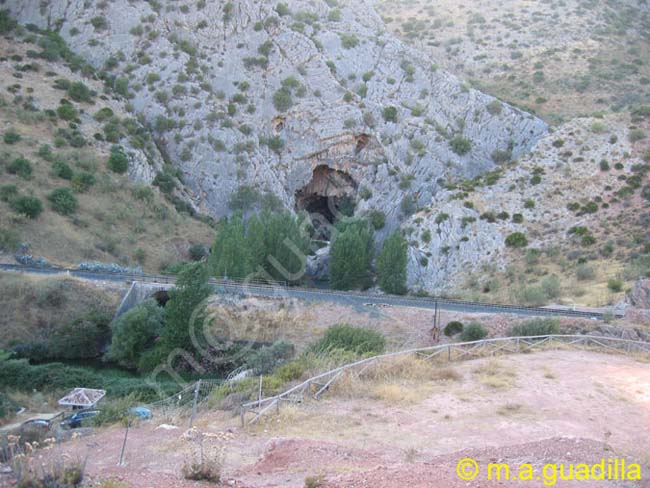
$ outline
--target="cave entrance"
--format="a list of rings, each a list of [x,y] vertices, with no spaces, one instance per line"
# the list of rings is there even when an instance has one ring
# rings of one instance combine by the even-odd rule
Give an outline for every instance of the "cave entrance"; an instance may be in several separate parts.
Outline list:
[[[164,290],[162,290],[155,292],[152,296],[152,298],[157,302],[158,306],[163,307],[165,307],[170,298],[168,291]]]
[[[330,240],[329,226],[342,216],[351,216],[354,212],[354,198],[356,194],[357,185],[353,178],[346,172],[330,168],[326,165],[319,165],[313,171],[312,179],[302,188],[296,192],[296,210],[309,212],[315,231],[315,239]]]

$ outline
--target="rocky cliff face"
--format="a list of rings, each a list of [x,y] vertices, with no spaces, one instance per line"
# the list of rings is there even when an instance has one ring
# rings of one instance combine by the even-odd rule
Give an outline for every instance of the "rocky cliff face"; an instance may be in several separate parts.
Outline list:
[[[435,65],[435,60],[405,45],[388,32],[368,1],[290,1],[287,5],[257,1],[179,3],[163,1],[10,0],[4,4],[21,23],[57,30],[75,51],[112,77],[115,89],[130,98],[133,109],[153,127],[160,146],[182,171],[194,204],[216,217],[229,213],[229,196],[243,186],[277,195],[287,209],[315,207],[308,189],[324,190],[318,179],[323,167],[346,174],[337,179],[349,183],[335,195],[349,194],[357,200],[358,215],[377,208],[387,214],[388,229],[393,228],[414,208],[429,203],[444,183],[459,177],[473,177],[494,167],[501,154],[517,156],[529,150],[548,129],[542,121],[470,88]],[[489,241],[500,246],[499,236]]]

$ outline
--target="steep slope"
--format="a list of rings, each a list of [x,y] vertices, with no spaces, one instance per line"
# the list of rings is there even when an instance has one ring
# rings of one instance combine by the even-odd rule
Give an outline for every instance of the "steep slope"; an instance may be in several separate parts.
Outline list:
[[[208,225],[188,216],[189,209],[171,191],[167,199],[158,188],[148,186],[164,166],[163,159],[145,129],[126,109],[125,104],[109,92],[104,93],[102,84],[69,67],[76,62],[55,37],[27,32],[24,37],[12,32],[7,39],[0,39],[0,153],[0,251],[3,261],[14,262],[13,254],[42,256],[56,265],[75,265],[83,261],[115,262],[123,266],[144,268],[157,272],[163,267],[187,258],[188,248],[193,243],[210,244],[213,231]],[[52,195],[59,195],[57,207]],[[41,213],[34,210],[40,201]],[[166,200],[176,203],[178,210]]]
[[[506,101],[533,109],[545,119],[555,122],[599,112],[631,108],[650,101],[650,12],[645,0],[553,0],[541,2],[506,0],[499,2],[496,9],[493,0],[427,0],[387,1],[379,0],[378,8],[389,29],[417,48],[434,56],[442,67],[470,81],[472,85]]]
[[[614,302],[632,281],[650,273],[650,237],[647,232],[650,206],[650,151],[647,139],[636,140],[640,134],[647,134],[650,126],[646,110],[640,110],[636,116],[613,116],[602,119],[577,119],[560,127],[538,143],[534,152],[481,178],[439,192],[426,209],[414,215],[405,227],[411,239],[409,274],[411,287],[437,293],[452,287],[469,289],[473,298],[486,297],[537,304],[563,296],[570,303],[601,305]],[[527,243],[507,239],[514,233],[524,234]]]
[[[57,30],[73,49],[114,82],[115,88],[129,98],[131,106],[155,129],[158,143],[181,170],[196,205],[217,218],[235,209],[252,207],[267,193],[279,197],[283,206],[293,209],[322,210],[329,221],[345,206],[340,191],[305,195],[304,187],[329,187],[318,180],[325,166],[345,173],[350,182],[342,192],[357,201],[358,214],[374,208],[387,213],[388,229],[430,199],[443,184],[458,177],[473,177],[494,167],[504,154],[516,156],[527,152],[546,131],[544,122],[470,88],[440,69],[425,53],[409,48],[386,31],[370,2],[292,1],[287,5],[247,0],[238,2],[108,2],[13,0],[4,4],[20,22]]]

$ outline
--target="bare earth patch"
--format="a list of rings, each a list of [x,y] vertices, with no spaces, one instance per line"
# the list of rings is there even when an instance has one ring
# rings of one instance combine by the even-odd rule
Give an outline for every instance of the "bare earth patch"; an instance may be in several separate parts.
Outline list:
[[[400,383],[419,392],[403,401],[364,394],[356,397],[333,392],[320,401],[282,408],[279,415],[266,416],[260,425],[240,429],[237,416],[222,412],[204,412],[195,425],[207,432],[231,431],[235,437],[228,443],[224,477],[224,486],[247,487],[303,487],[306,477],[323,475],[325,487],[442,487],[469,486],[456,477],[455,464],[463,457],[473,457],[483,466],[489,462],[530,463],[539,468],[546,463],[595,463],[602,458],[621,457],[644,466],[644,478],[650,477],[650,367],[627,357],[576,351],[548,351],[536,353],[475,360],[451,365],[455,374],[445,374],[432,381]],[[125,466],[117,466],[124,429],[116,426],[62,445],[59,450],[70,456],[88,457],[88,475],[93,480],[117,478],[134,487],[197,486],[179,476],[184,457],[182,437],[186,423],[173,430],[156,428],[162,420],[138,425],[129,432]],[[618,482],[606,486],[649,486]],[[590,486],[588,481],[574,486]],[[472,486],[485,486],[477,481]],[[510,481],[513,486],[526,486]]]

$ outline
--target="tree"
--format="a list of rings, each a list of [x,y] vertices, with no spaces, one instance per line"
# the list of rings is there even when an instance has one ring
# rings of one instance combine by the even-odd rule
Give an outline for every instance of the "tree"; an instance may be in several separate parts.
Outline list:
[[[265,238],[263,267],[273,279],[283,281],[294,281],[298,275],[302,277],[305,260],[309,250],[310,241],[309,237],[302,227],[300,217],[295,216],[288,212],[263,212],[260,217],[261,226],[265,229]],[[259,258],[261,252],[257,249],[252,249],[252,253]],[[254,230],[249,225],[249,231]],[[252,246],[253,241],[249,240]],[[255,235],[251,236],[258,239]]]
[[[112,326],[112,339],[110,348],[105,358],[127,368],[135,368],[142,353],[153,346],[154,340],[160,333],[163,327],[163,321],[164,309],[153,300],[146,300],[119,317]]]
[[[78,208],[78,203],[77,199],[73,193],[69,188],[58,188],[49,193],[47,197],[53,210],[58,213],[65,216],[74,214]]]
[[[164,325],[160,338],[160,347],[165,353],[177,348],[183,349],[191,354],[194,350],[192,339],[191,329],[202,326],[205,310],[205,299],[212,293],[212,289],[208,282],[208,270],[202,263],[195,263],[186,266],[180,274],[175,286],[169,293],[170,298],[164,309]]]
[[[251,271],[249,247],[246,238],[243,221],[240,216],[235,216],[228,220],[223,220],[220,224],[215,241],[212,247],[212,252],[210,260],[210,269],[212,274],[218,277],[226,277],[238,279],[243,279],[247,277]]]
[[[355,219],[343,219],[337,223],[338,234],[332,242],[330,267],[329,271],[331,284],[334,288],[345,290],[357,288],[365,289],[371,285],[370,269],[373,256],[374,234],[369,222]]]
[[[406,286],[407,274],[407,243],[403,236],[399,232],[395,232],[386,239],[377,261],[377,265],[380,288],[386,293],[399,294],[404,294],[407,290]]]

